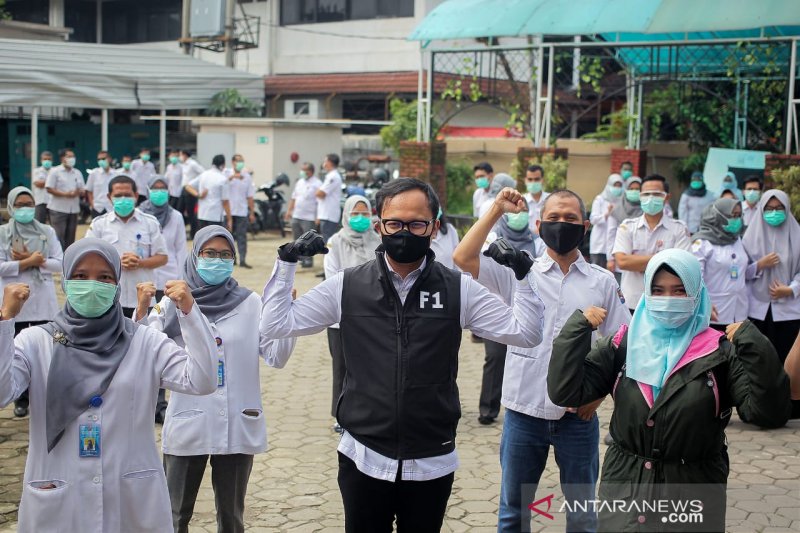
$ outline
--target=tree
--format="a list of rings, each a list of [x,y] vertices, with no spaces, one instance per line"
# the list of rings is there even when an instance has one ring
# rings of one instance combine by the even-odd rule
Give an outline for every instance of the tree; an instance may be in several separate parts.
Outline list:
[[[209,105],[204,114],[209,116],[232,117],[260,117],[262,104],[253,102],[239,93],[239,90],[230,88],[221,91],[213,96]]]
[[[417,108],[417,100],[406,102],[396,98],[391,100],[389,105],[392,124],[381,128],[380,134],[384,147],[398,153],[400,142],[406,140],[416,140]]]

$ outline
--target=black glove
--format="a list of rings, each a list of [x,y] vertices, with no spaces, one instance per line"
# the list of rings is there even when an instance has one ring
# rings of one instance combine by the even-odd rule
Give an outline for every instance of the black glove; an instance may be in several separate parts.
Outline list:
[[[509,267],[513,270],[517,280],[523,280],[534,262],[527,253],[518,250],[513,247],[503,238],[499,238],[492,243],[483,253],[483,255],[491,258],[501,265]]]
[[[309,230],[294,241],[283,245],[278,248],[278,255],[282,261],[296,263],[299,257],[310,257],[317,254],[327,254],[328,250],[322,237],[315,230]]]

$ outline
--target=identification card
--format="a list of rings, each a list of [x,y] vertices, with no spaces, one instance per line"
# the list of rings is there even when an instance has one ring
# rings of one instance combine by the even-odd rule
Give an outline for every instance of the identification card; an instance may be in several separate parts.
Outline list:
[[[100,457],[101,451],[101,429],[100,424],[95,423],[93,424],[79,424],[79,457]]]
[[[224,387],[225,383],[225,378],[224,361],[219,359],[218,364],[218,388]]]
[[[730,278],[733,280],[737,280],[739,276],[739,269],[738,265],[732,264],[730,268]]]

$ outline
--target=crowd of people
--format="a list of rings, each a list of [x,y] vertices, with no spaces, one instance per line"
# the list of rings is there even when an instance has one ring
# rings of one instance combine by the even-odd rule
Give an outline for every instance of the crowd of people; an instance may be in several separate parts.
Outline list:
[[[650,496],[655,485],[702,484],[716,488],[696,496],[708,503],[705,527],[723,531],[728,460],[724,431],[734,408],[745,422],[773,429],[800,415],[800,231],[785,192],[764,189],[761,178],[726,176],[717,195],[707,190],[702,174],[695,173],[673,219],[668,181],[660,175],[635,176],[630,162],[610,177],[588,213],[581,197],[567,189],[546,191],[544,168],[528,166],[523,183],[483,162],[475,166],[474,223],[460,241],[429,184],[414,178],[391,179],[374,199],[352,194],[343,202],[338,155],[327,155],[318,179],[313,164],[304,162],[285,215],[295,239],[281,246],[260,298],[233,278],[235,264],[247,269],[247,228],[254,211],[252,174],[241,155],[215,157],[206,171],[187,152],[171,151],[163,174],[157,174],[147,150],[112,170],[110,153],[103,151],[85,183],[72,151],[64,150],[59,166],[46,151],[29,187],[13,188],[8,199],[9,223],[0,226],[0,337],[0,404],[15,402],[15,415],[30,416],[30,443],[19,515],[19,530],[120,531],[188,531],[206,465],[210,463],[219,532],[244,532],[244,503],[255,454],[266,451],[266,428],[259,377],[259,358],[274,369],[286,366],[298,337],[326,331],[332,364],[331,414],[338,434],[338,475],[347,532],[440,530],[459,463],[456,443],[461,407],[456,381],[462,332],[468,330],[485,345],[485,358],[478,411],[480,424],[493,424],[505,406],[499,459],[502,471],[497,531],[520,531],[530,520],[529,507],[553,446],[566,499],[593,502],[598,481],[602,499]],[[567,531],[636,531],[657,520],[648,514],[568,511]],[[615,398],[605,463],[600,476],[598,407],[608,394]],[[315,255],[323,255],[323,281],[302,296],[294,292],[295,269],[312,267]],[[94,215],[85,237],[75,242],[79,198],[85,194]],[[67,303],[59,310],[53,274],[60,272]],[[163,424],[161,458],[152,432],[154,418]],[[87,526],[86,508],[103,510]],[[581,248],[590,231],[588,261]]]

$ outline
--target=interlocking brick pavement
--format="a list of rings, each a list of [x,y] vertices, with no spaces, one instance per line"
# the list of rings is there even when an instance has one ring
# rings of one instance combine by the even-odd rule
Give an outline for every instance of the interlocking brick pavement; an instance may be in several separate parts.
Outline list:
[[[295,351],[284,370],[261,366],[261,384],[269,438],[269,451],[256,457],[246,502],[246,526],[250,532],[337,532],[343,530],[342,506],[336,480],[337,469],[336,448],[338,437],[331,429],[333,421],[330,416],[331,369],[326,337],[323,333],[299,339]],[[728,530],[738,532],[773,531],[800,532],[800,422],[794,421],[783,429],[766,431],[741,423],[735,416],[727,432],[731,465],[728,499]],[[459,376],[463,413],[458,434],[458,450],[462,467],[457,471],[443,532],[495,532],[500,487],[499,446],[502,418],[493,426],[483,426],[477,423],[477,409],[483,359],[483,346],[471,343],[466,333],[462,344]],[[27,445],[27,419],[13,419],[11,406],[0,411],[0,531],[14,531]],[[273,265],[275,249],[283,241],[262,235],[250,242],[249,258],[254,270],[236,269],[235,275],[241,283],[260,293]],[[216,532],[213,494],[207,469],[190,530],[200,532]],[[319,257],[315,269],[298,273],[296,283],[300,295],[320,281],[314,274],[322,269]],[[563,518],[559,516],[549,524],[534,518],[533,531],[563,531]],[[557,487],[559,473],[551,455],[542,484]],[[612,405],[609,399],[600,407],[601,435],[605,435]]]

